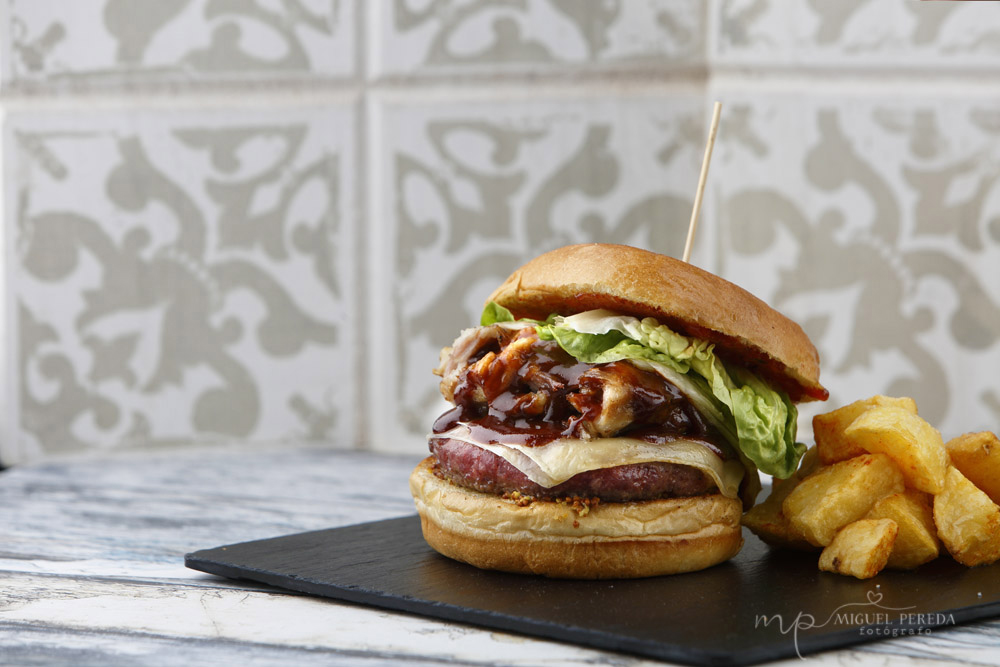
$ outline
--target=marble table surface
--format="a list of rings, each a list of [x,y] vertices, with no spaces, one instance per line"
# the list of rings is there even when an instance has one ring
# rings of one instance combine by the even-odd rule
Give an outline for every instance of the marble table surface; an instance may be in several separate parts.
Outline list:
[[[280,664],[417,665],[656,665],[660,662],[306,596],[250,583],[226,580],[184,568],[183,554],[219,545],[412,514],[413,508],[405,480],[418,458],[290,445],[269,448],[225,447],[176,449],[21,466],[0,474],[0,665],[158,665],[237,664],[244,666]],[[1000,665],[1000,619],[810,656],[809,662],[833,665]]]

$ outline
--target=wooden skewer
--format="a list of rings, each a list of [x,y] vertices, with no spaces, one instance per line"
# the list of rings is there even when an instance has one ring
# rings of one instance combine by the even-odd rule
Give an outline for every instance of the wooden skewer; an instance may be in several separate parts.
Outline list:
[[[721,102],[717,101],[714,104],[713,114],[698,184],[683,257],[683,262],[689,262],[695,234],[709,167],[720,118],[721,110]]]

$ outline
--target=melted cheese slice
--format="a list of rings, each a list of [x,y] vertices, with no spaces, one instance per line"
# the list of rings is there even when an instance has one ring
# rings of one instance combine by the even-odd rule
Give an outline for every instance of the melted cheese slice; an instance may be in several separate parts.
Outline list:
[[[709,476],[725,496],[736,499],[745,470],[740,460],[725,461],[699,441],[679,439],[669,443],[653,444],[640,440],[622,437],[586,440],[567,438],[556,440],[544,445],[531,447],[517,444],[484,443],[474,438],[467,425],[459,424],[447,432],[432,435],[433,438],[449,438],[465,442],[500,456],[523,473],[533,482],[545,488],[551,488],[582,472],[624,465],[653,462],[673,463],[697,468]]]

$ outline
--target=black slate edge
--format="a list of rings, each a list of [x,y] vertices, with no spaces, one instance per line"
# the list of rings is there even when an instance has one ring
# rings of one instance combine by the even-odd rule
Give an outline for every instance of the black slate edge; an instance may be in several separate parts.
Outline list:
[[[672,650],[660,643],[624,638],[615,634],[535,620],[527,621],[520,617],[480,610],[366,589],[345,587],[299,577],[277,574],[251,567],[229,565],[204,558],[200,555],[216,550],[208,549],[185,555],[185,567],[233,579],[245,579],[299,592],[459,623],[475,625],[489,629],[507,631],[594,648],[618,651],[685,664],[702,665],[748,665],[778,657],[795,656],[794,649],[789,653],[778,656],[771,650],[755,661],[736,660],[727,652],[717,652],[685,647]],[[240,546],[236,544],[221,548]]]
[[[221,562],[221,551],[255,543],[341,530],[337,528],[305,532],[205,549],[185,555],[185,567],[228,578],[249,580],[303,593],[491,629],[507,631],[594,648],[623,652],[650,658],[692,665],[743,666],[798,656],[790,633],[787,642],[749,648],[737,654],[625,637],[608,632],[466,607],[373,589],[347,586],[291,575],[284,575],[258,568]],[[816,636],[804,635],[798,637],[798,654],[804,656],[827,650],[845,648],[887,638],[860,634],[861,626],[849,626],[841,630]],[[1000,614],[1000,601],[954,609],[948,612],[957,624]],[[904,626],[909,630],[917,631],[952,626],[952,624],[932,623]],[[891,628],[904,627],[900,622],[891,622],[879,627]],[[366,525],[361,523],[340,528],[348,528]],[[412,517],[398,517],[387,521],[395,521]]]

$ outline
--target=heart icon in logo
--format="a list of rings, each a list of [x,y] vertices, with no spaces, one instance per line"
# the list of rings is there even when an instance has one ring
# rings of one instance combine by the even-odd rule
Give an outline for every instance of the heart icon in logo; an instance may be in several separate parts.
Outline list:
[[[880,592],[872,591],[868,591],[867,596],[868,601],[873,605],[877,605],[882,599],[884,595]]]

